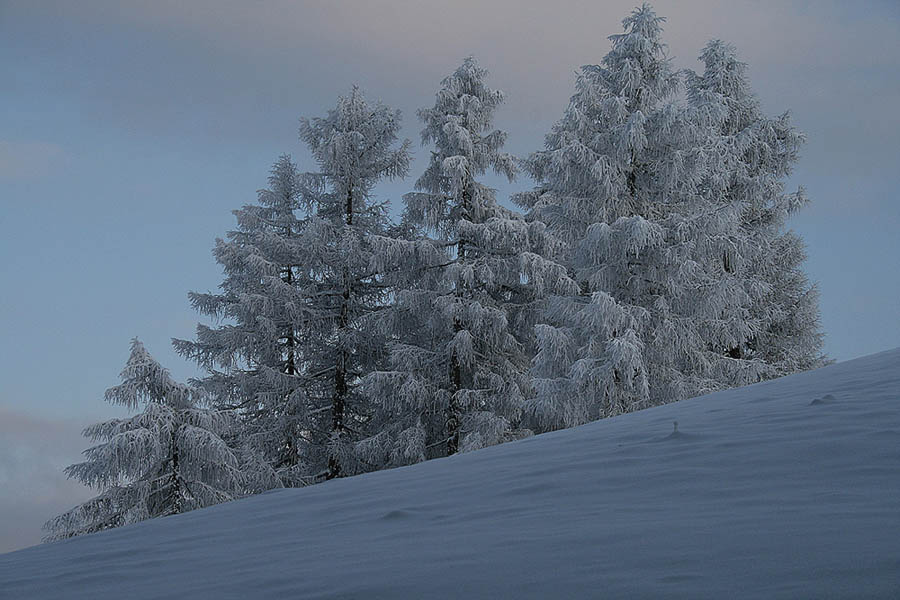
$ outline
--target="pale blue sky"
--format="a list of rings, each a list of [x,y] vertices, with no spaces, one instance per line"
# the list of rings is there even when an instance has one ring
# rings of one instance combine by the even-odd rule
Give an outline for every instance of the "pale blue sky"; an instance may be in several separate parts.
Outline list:
[[[311,2],[157,1],[0,1],[0,283],[0,429],[0,490],[30,485],[78,455],[44,460],[45,470],[35,470],[33,454],[3,450],[28,446],[16,423],[45,423],[46,435],[58,436],[59,447],[79,448],[78,431],[85,422],[115,414],[102,400],[103,389],[115,383],[134,335],[181,379],[195,370],[170,350],[170,337],[190,337],[198,318],[187,303],[186,291],[215,289],[222,276],[210,253],[215,238],[234,226],[231,210],[253,201],[277,155],[288,151],[306,168],[312,167],[296,133],[299,116],[319,116],[353,84],[405,113],[405,136],[418,143],[417,108],[430,104],[440,79],[472,52],[492,72],[491,84],[507,91],[508,101],[498,114],[498,125],[510,131],[508,149],[522,156],[541,147],[543,135],[564,110],[579,65],[599,62],[635,1],[560,0],[552,2],[391,0]],[[900,110],[900,10],[896,3],[791,2],[751,3],[659,1],[655,9],[668,18],[665,35],[676,67],[701,68],[695,58],[708,38],[719,37],[736,44],[768,114],[789,110],[809,139],[790,185],[805,185],[814,203],[791,223],[808,242],[810,277],[819,283],[827,353],[840,361],[900,345],[900,202]],[[398,201],[422,168],[427,152],[417,146],[412,178],[379,188],[380,195]],[[33,508],[37,524],[74,498],[67,489]],[[0,551],[34,540],[0,531]],[[501,196],[533,185],[525,179],[501,189]]]

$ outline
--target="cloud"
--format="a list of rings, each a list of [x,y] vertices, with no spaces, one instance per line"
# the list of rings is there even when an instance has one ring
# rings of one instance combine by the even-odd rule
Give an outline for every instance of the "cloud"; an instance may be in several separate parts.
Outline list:
[[[0,140],[0,179],[16,179],[40,177],[51,173],[56,163],[63,155],[63,150],[58,144],[29,141],[14,141]]]
[[[563,65],[573,68],[598,59],[608,50],[607,36],[621,31],[621,20],[638,4],[633,0],[564,0],[560,2],[509,0],[460,0],[450,3],[437,0],[372,0],[368,2],[272,0],[262,3],[214,0],[177,1],[163,0],[152,3],[123,3],[113,0],[86,0],[77,4],[47,2],[34,9],[111,27],[124,26],[174,34],[177,39],[190,39],[197,46],[213,47],[232,55],[262,54],[296,62],[352,57],[368,66],[388,60],[393,67],[392,78],[424,64],[435,66],[461,59],[464,54],[491,49],[498,51],[494,59],[505,67],[518,67],[523,71]],[[735,2],[726,4],[707,0],[659,0],[653,3],[659,15],[667,16],[666,39],[676,56],[691,64],[708,37],[720,37],[734,42],[756,60],[775,64],[856,66],[863,57],[868,63],[896,65],[898,11],[874,5],[868,10],[851,9],[838,2],[821,2],[813,10],[804,2]],[[854,36],[840,34],[866,30],[868,43],[860,45]],[[309,54],[294,54],[305,49]]]
[[[80,434],[84,424],[31,415],[0,405],[0,515],[0,553],[10,551],[39,543],[42,534],[41,527],[44,521],[95,495],[90,489],[66,478],[62,471],[64,467],[80,460],[80,452],[89,444]]]
[[[163,0],[151,3],[124,3],[113,0],[87,0],[77,3],[51,1],[18,5],[21,17],[81,34],[48,38],[45,45],[60,44],[59,53],[76,61],[70,70],[81,75],[71,86],[84,85],[86,111],[99,124],[113,119],[132,130],[211,136],[218,140],[265,139],[267,144],[293,139],[296,117],[319,114],[354,82],[409,116],[430,100],[440,80],[467,54],[475,54],[492,72],[491,83],[509,93],[497,124],[511,130],[510,145],[535,148],[572,94],[574,71],[584,64],[599,62],[610,47],[606,36],[621,31],[621,21],[638,1],[563,0],[559,2],[511,0],[459,0],[449,3],[436,0],[307,1]],[[811,116],[800,124],[810,131],[836,121],[835,110],[855,107],[864,115],[889,114],[898,94],[897,79],[900,36],[896,35],[897,13],[887,5],[855,10],[836,2],[807,3],[656,0],[657,13],[667,17],[665,37],[677,67],[701,68],[696,58],[705,42],[716,36],[736,44],[769,113],[792,109]],[[91,49],[95,37],[116,51]],[[896,122],[879,129],[888,138],[897,131]]]

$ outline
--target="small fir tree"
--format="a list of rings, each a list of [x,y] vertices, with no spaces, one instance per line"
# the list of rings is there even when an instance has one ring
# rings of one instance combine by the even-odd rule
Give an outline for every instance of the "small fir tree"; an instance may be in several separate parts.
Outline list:
[[[141,412],[132,417],[107,421],[88,427],[84,432],[85,436],[100,443],[83,452],[88,460],[66,468],[66,476],[103,491],[100,495],[48,521],[44,526],[49,541],[100,531],[151,518],[180,513],[230,500],[244,494],[247,478],[242,470],[242,452],[225,441],[234,435],[236,421],[230,413],[197,408],[197,390],[173,381],[166,370],[154,360],[139,341],[134,339],[127,363],[121,374],[122,383],[105,391],[105,400],[131,409],[142,408]]]

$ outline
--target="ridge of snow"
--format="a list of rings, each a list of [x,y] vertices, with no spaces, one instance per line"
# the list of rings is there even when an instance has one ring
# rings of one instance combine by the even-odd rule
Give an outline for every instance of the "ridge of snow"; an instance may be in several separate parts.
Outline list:
[[[576,597],[679,598],[898,598],[900,590],[900,348],[805,373],[654,408],[453,457],[297,489],[280,490],[213,507],[0,555],[0,598],[214,598],[572,598]]]

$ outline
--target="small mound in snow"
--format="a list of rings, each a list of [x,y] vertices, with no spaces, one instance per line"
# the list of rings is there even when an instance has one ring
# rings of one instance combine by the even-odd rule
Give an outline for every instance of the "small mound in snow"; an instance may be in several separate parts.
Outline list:
[[[662,442],[669,441],[698,441],[704,438],[704,436],[693,433],[689,433],[679,429],[678,422],[674,420],[673,425],[673,431],[663,438],[658,440]]]
[[[0,597],[13,599],[286,598],[587,598],[899,598],[900,590],[900,349],[778,380],[714,394],[442,460],[327,483],[303,489],[282,490],[181,515],[0,555]]]
[[[816,398],[812,400],[809,404],[812,406],[817,405],[829,404],[835,401],[835,397],[830,394],[826,394],[823,398]]]

